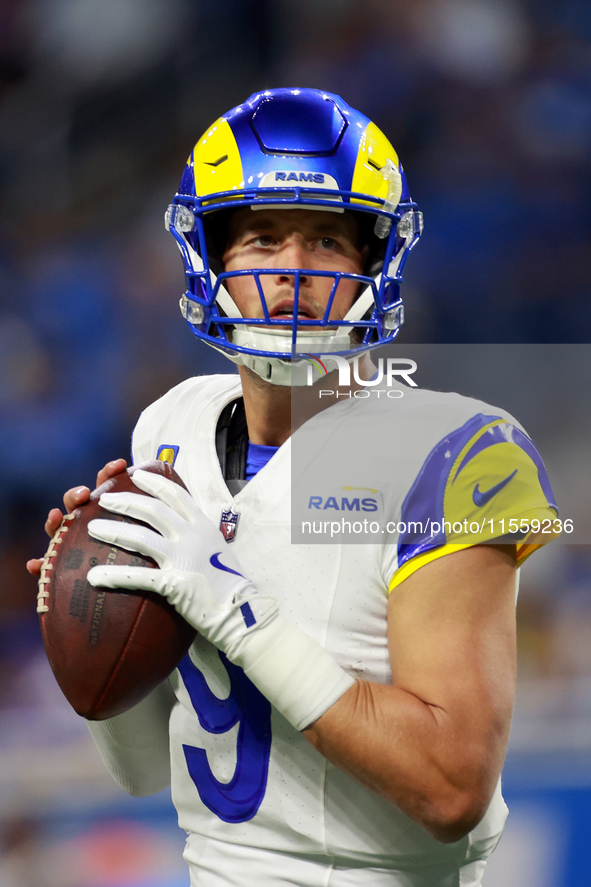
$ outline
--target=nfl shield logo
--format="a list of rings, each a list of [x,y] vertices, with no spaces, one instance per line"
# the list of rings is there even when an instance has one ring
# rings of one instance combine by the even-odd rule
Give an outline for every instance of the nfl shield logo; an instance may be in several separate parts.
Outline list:
[[[240,515],[231,508],[229,511],[222,511],[220,526],[220,529],[227,543],[229,543],[233,541],[236,535],[238,522]]]

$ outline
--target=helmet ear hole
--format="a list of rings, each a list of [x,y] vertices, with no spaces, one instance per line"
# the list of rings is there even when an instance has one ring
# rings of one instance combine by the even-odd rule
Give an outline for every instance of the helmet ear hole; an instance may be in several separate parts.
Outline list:
[[[203,220],[210,267],[214,274],[217,276],[224,271],[223,257],[228,246],[230,225],[231,219],[236,210],[217,210],[219,211],[206,214]]]

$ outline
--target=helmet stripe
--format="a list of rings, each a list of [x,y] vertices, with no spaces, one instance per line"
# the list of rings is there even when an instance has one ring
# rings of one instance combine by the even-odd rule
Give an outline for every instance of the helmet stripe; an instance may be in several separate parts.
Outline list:
[[[385,167],[388,158],[395,163],[396,167],[400,166],[399,158],[391,143],[373,122],[369,122],[361,138],[353,175],[351,191],[374,195],[386,199],[388,192],[388,179],[382,175],[381,169]],[[357,203],[365,203],[361,200],[353,200]]]
[[[229,124],[224,118],[219,118],[196,144],[193,153],[194,174],[196,194],[198,196],[244,188],[243,169],[240,154],[236,140]]]

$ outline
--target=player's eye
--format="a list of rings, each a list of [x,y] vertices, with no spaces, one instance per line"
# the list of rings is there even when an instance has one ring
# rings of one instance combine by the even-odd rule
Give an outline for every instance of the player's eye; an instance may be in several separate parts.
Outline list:
[[[274,243],[274,239],[272,235],[268,234],[261,234],[255,236],[252,241],[254,245],[264,248],[270,247]]]
[[[321,248],[327,250],[332,250],[336,249],[338,244],[336,239],[332,237],[324,237],[319,239],[318,243]]]

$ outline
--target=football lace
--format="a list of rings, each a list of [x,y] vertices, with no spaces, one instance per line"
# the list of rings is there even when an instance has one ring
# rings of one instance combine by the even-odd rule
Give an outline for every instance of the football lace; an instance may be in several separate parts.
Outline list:
[[[46,587],[52,579],[47,575],[48,571],[53,570],[53,564],[49,561],[58,554],[57,546],[63,542],[63,537],[69,528],[66,522],[74,519],[76,514],[69,514],[64,516],[60,526],[52,538],[50,542],[42,563],[38,584],[39,590],[37,596],[37,614],[45,613],[49,611],[46,601],[50,594]]]

